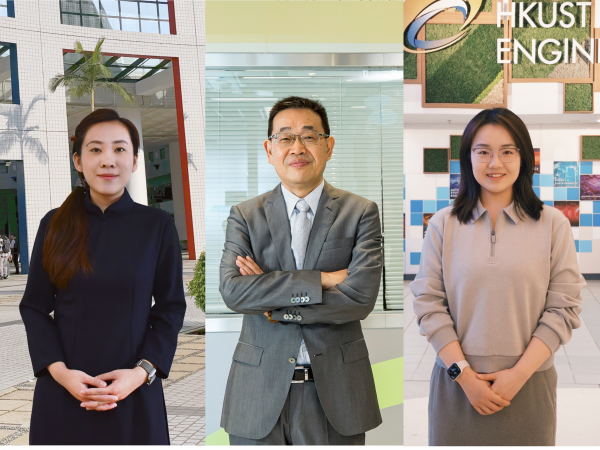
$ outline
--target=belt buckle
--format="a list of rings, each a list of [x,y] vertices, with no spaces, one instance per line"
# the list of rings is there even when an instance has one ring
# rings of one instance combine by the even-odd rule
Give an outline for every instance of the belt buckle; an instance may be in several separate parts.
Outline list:
[[[308,379],[308,368],[303,366],[296,366],[295,369],[295,371],[299,369],[303,369],[304,371],[305,377],[304,375],[304,380],[292,380],[291,382],[292,384],[299,383],[304,383],[306,379],[307,381]]]

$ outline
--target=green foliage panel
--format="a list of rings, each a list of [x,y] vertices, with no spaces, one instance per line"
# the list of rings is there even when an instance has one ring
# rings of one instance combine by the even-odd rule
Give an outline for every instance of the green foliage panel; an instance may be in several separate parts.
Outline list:
[[[404,79],[407,80],[413,80],[417,79],[417,55],[415,54],[404,51],[403,57]],[[404,45],[409,48],[412,48],[408,43],[406,39],[404,41]]]
[[[590,6],[586,6],[586,27],[581,28],[581,7],[567,7],[566,11],[571,12],[575,17],[575,24],[570,28],[563,28],[558,21],[563,20],[568,23],[570,19],[560,13],[560,8],[563,1],[558,1],[556,26],[549,28],[540,27],[538,6],[534,7],[528,14],[537,27],[533,28],[525,19],[523,28],[513,27],[513,37],[531,54],[532,39],[536,39],[535,65],[520,52],[519,57],[519,64],[513,64],[512,73],[513,78],[547,78],[559,64],[563,63],[564,59],[564,39],[569,39],[569,57],[571,53],[571,42],[574,37],[581,46],[591,35],[590,30],[591,10]],[[549,65],[542,62],[537,54],[537,45],[545,39],[555,39],[562,43],[560,47],[550,44],[546,45],[542,53],[547,60],[554,59],[553,51],[560,51],[563,55],[557,64]],[[542,18],[545,24],[552,22],[553,12],[553,0],[541,0],[544,4]],[[517,7],[516,24],[519,25],[519,7]],[[516,0],[517,3],[523,2],[529,5],[531,0]]]
[[[459,160],[460,158],[460,148],[462,137],[463,136],[452,136],[450,137],[451,149],[451,159],[454,160]]]
[[[412,53],[404,52],[404,80],[417,80],[417,55]]]
[[[593,84],[566,84],[565,89],[565,110],[567,111],[582,112],[593,111]]]
[[[449,173],[448,149],[438,149],[424,148],[424,173]]]
[[[582,160],[600,160],[600,136],[583,136],[582,141]]]
[[[474,25],[469,28],[469,33],[457,43],[443,50],[426,54],[426,103],[437,103],[474,104],[481,94],[496,80],[503,69],[503,65],[496,62],[496,43],[498,39],[503,37],[503,28],[495,25]],[[461,25],[433,24],[426,26],[426,40],[433,40],[442,39],[458,34]]]

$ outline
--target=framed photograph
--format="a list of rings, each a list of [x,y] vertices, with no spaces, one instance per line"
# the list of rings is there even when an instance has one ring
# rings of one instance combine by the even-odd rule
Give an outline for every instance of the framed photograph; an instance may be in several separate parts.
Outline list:
[[[600,175],[580,175],[580,200],[600,200]]]
[[[554,162],[554,187],[579,187],[579,164],[576,160],[571,162]]]
[[[579,201],[554,201],[554,207],[560,210],[569,220],[571,226],[578,227],[579,225]]]
[[[435,213],[424,213],[423,216],[423,237],[425,237],[428,226],[428,223],[430,219],[434,214]]]
[[[450,174],[450,199],[454,199],[457,197],[459,189],[461,176],[460,174]]]

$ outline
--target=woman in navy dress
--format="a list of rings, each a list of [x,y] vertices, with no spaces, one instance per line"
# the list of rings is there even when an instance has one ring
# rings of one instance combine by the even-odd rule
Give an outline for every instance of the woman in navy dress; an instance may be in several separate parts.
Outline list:
[[[73,159],[80,178],[75,189],[58,209],[50,211],[41,221],[33,250],[28,281],[20,309],[26,329],[30,354],[37,382],[33,402],[29,444],[129,445],[170,444],[161,378],[167,378],[176,350],[178,332],[182,327],[186,304],[183,290],[181,250],[173,219],[165,212],[133,202],[125,187],[137,165],[139,136],[135,126],[112,110],[99,109],[87,116],[77,127],[73,147]]]

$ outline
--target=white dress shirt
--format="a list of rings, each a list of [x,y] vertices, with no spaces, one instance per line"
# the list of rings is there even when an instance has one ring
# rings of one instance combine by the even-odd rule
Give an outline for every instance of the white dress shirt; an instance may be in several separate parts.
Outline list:
[[[307,213],[307,217],[309,220],[312,227],[319,203],[324,187],[324,179],[320,184],[303,199],[310,205],[310,209]],[[288,218],[290,221],[290,229],[293,233],[297,216],[298,215],[294,213],[297,202],[301,199],[292,193],[281,184],[282,193],[285,201]],[[305,346],[304,339],[302,340],[297,359],[297,364],[310,364],[310,360]],[[296,256],[293,248],[292,250],[296,261]]]

